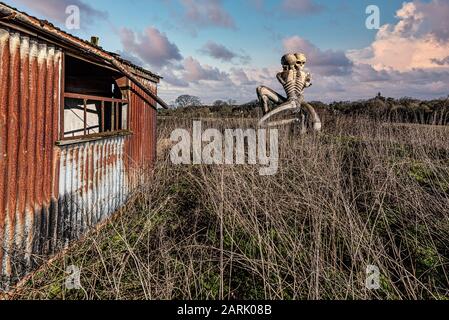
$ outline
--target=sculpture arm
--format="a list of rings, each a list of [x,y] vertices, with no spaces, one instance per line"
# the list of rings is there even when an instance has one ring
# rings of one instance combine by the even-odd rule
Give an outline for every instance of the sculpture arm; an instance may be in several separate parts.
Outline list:
[[[280,82],[282,86],[284,86],[286,82],[285,81],[282,76],[282,73],[278,73],[276,77],[277,77],[278,81]]]
[[[312,86],[312,77],[310,73],[307,73],[305,85],[306,89],[307,88]]]

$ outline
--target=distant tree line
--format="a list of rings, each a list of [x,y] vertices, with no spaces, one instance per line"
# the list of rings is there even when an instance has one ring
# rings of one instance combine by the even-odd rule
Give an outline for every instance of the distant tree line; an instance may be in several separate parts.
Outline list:
[[[334,102],[327,104],[318,101],[310,102],[319,112],[332,115],[366,116],[384,121],[442,125],[449,125],[449,98],[444,98],[424,101],[407,97],[396,99],[383,97],[380,93],[376,97],[367,100]],[[204,105],[198,97],[187,95],[182,95],[176,99],[172,109],[167,111],[160,111],[164,115],[185,115],[191,117],[252,117],[256,118],[261,116],[261,109],[258,101],[256,100],[240,105],[234,100],[217,100],[211,105]]]
[[[197,107],[201,107],[204,105],[203,104],[200,98],[196,96],[186,95],[182,95],[177,98],[172,106],[173,109],[178,108]],[[229,99],[225,100],[217,100],[213,102],[212,106],[217,107],[222,107],[233,106],[237,105],[237,101],[233,99]]]
[[[406,97],[398,99],[386,98],[379,95],[373,99],[350,102],[334,102],[328,105],[326,109],[334,113],[353,115],[364,115],[381,120],[393,122],[400,122],[426,124],[441,125],[449,125],[449,97],[447,98],[424,101]]]

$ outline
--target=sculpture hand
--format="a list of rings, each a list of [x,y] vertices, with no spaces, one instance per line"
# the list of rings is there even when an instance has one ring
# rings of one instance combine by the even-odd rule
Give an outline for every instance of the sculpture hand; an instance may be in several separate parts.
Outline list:
[[[282,86],[284,86],[286,82],[285,81],[283,78],[282,73],[278,73],[277,76],[278,81],[280,82]]]
[[[307,73],[305,85],[306,89],[307,88],[312,86],[312,77],[310,73]]]

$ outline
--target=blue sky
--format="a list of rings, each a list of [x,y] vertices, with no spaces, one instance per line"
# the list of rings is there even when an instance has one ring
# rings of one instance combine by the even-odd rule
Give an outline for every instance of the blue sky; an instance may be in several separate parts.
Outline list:
[[[166,77],[160,88],[160,95],[170,102],[178,95],[188,93],[200,96],[204,102],[209,103],[216,99],[234,99],[243,102],[255,99],[255,88],[261,83],[282,91],[274,79],[279,66],[280,57],[289,50],[300,50],[309,55],[309,69],[315,77],[315,84],[309,93],[310,99],[329,101],[334,100],[350,100],[369,97],[380,91],[392,96],[412,96],[431,98],[448,94],[441,84],[446,81],[447,63],[436,63],[445,59],[444,49],[448,43],[445,32],[448,26],[444,21],[444,16],[435,18],[435,13],[446,13],[449,7],[448,1],[438,0],[407,1],[401,0],[360,0],[356,1],[314,0],[139,0],[119,1],[97,0],[88,2],[84,0],[11,0],[7,3],[36,16],[48,19],[64,29],[65,14],[64,9],[69,4],[79,5],[81,16],[81,29],[69,32],[87,39],[92,35],[100,36],[102,47],[110,51],[120,52],[126,57]],[[381,30],[368,30],[365,26],[367,5],[376,4],[380,10]],[[435,42],[428,48],[430,55],[422,58],[423,47],[416,43],[416,39]],[[397,54],[414,55],[406,66],[395,60]],[[410,77],[426,78],[425,83],[407,82]],[[394,42],[404,45],[395,49]],[[426,72],[425,77],[418,72]]]

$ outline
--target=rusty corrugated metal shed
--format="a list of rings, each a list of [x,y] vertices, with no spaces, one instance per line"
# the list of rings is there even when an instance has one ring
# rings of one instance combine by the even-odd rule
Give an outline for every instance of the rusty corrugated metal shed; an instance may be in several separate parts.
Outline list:
[[[41,264],[48,257],[66,247],[69,242],[78,238],[93,226],[109,217],[121,207],[148,176],[156,158],[156,102],[158,77],[135,66],[124,64],[139,82],[128,80],[125,89],[129,105],[129,134],[100,137],[86,141],[59,141],[61,126],[61,96],[63,81],[63,56],[68,44],[64,41],[47,41],[46,37],[34,36],[36,30],[27,33],[23,25],[15,29],[14,20],[9,19],[7,26],[0,21],[0,238],[0,289],[5,289]],[[80,50],[79,45],[73,45],[72,50]]]

